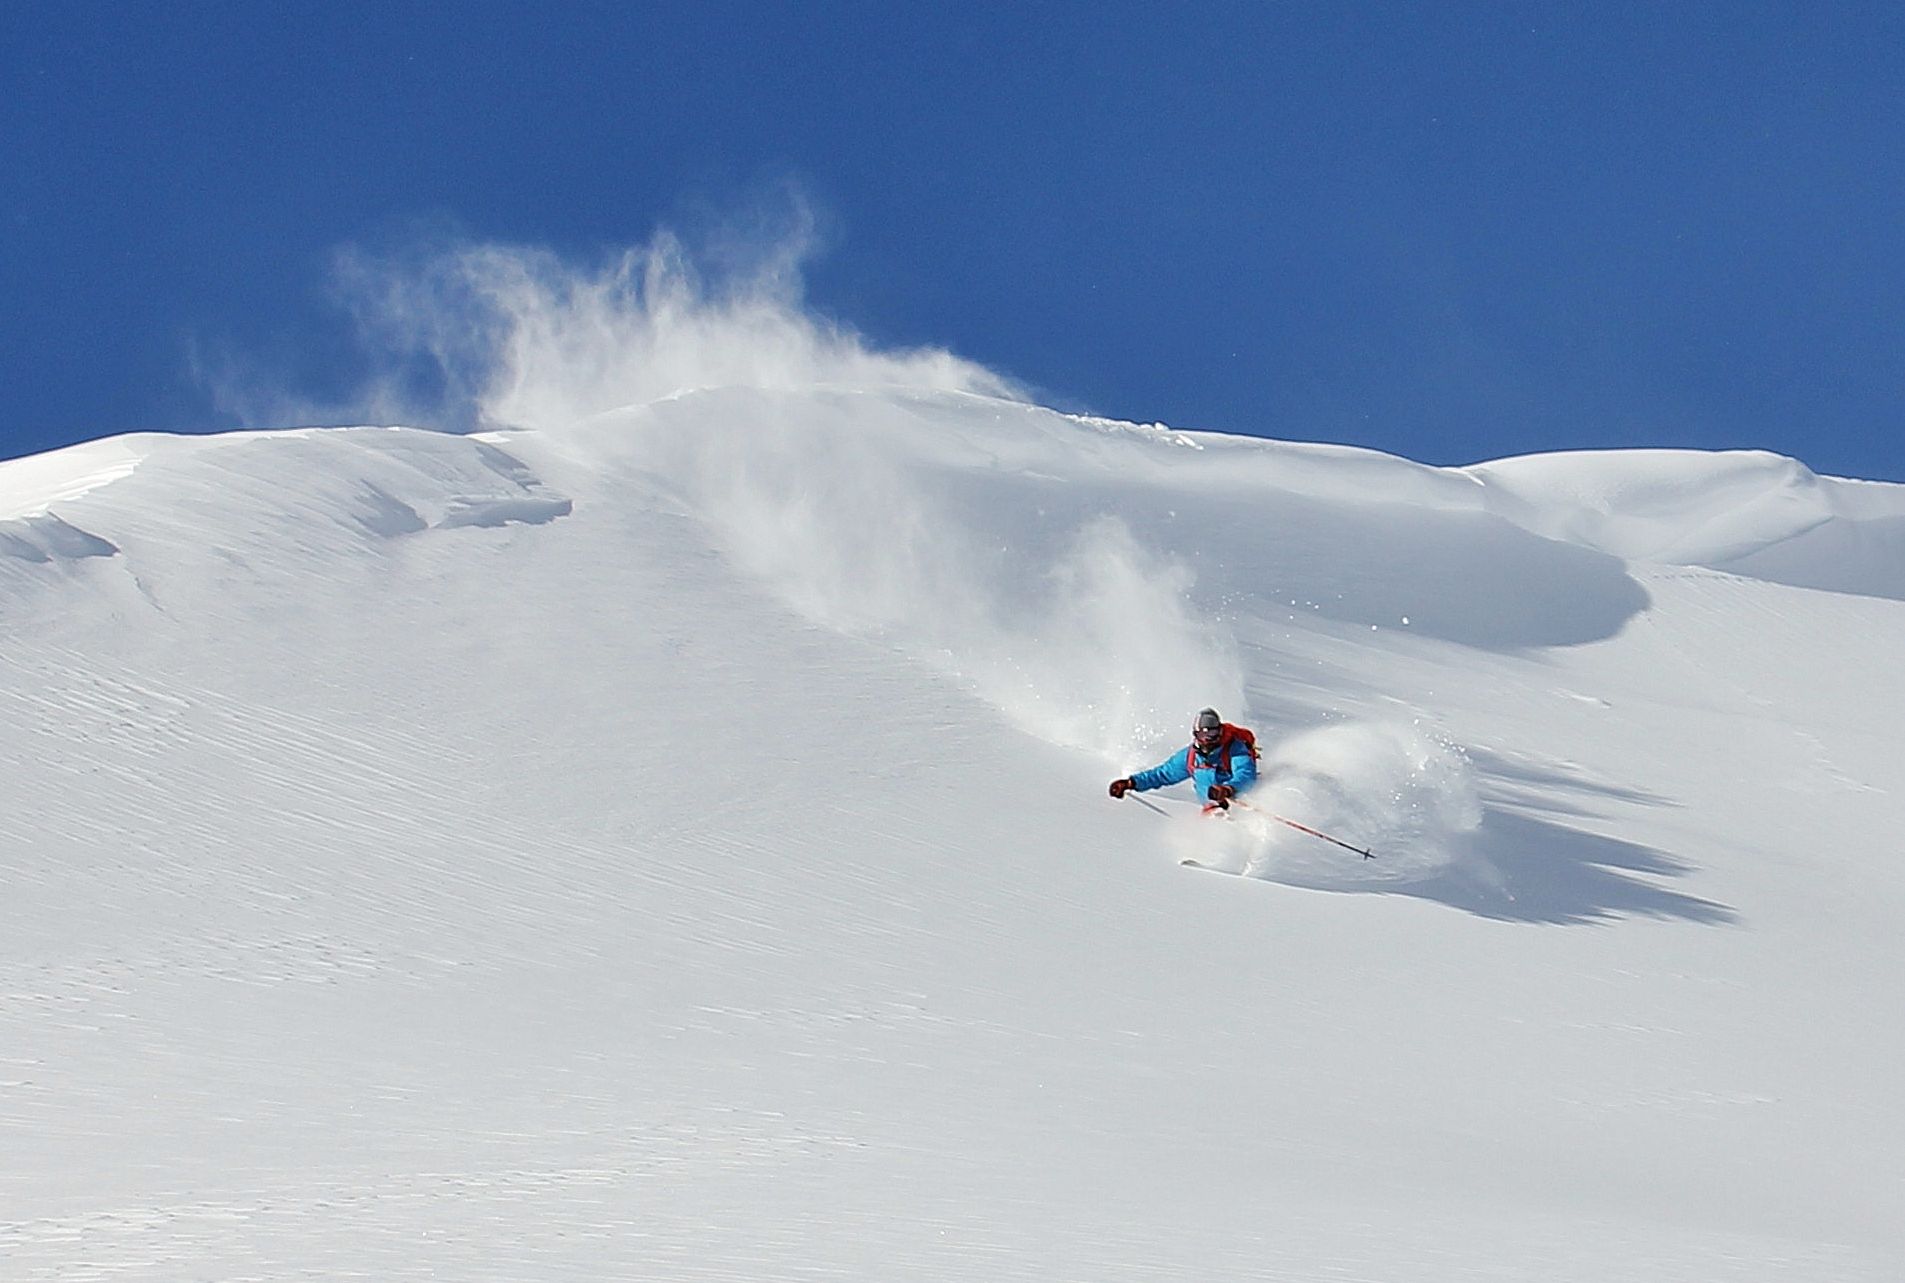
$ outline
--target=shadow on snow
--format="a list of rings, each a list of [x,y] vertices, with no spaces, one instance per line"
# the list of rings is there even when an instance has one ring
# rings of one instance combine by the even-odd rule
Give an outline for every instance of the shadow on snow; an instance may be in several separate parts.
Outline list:
[[[1652,879],[1689,876],[1695,866],[1656,849],[1574,828],[1555,819],[1491,804],[1471,842],[1470,855],[1446,875],[1400,890],[1495,920],[1566,925],[1577,925],[1641,916],[1713,925],[1736,924],[1740,915],[1727,905],[1660,886]]]

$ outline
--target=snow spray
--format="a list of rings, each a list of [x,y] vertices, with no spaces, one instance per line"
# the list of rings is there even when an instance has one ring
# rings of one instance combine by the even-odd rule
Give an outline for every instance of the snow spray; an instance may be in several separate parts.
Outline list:
[[[1247,794],[1251,809],[1236,808],[1223,820],[1177,826],[1172,838],[1175,855],[1226,871],[1295,885],[1344,890],[1422,882],[1445,872],[1459,858],[1466,836],[1480,826],[1481,808],[1472,767],[1459,748],[1433,732],[1411,724],[1350,722],[1301,733],[1267,751],[1259,765],[1261,782]],[[1277,822],[1279,815],[1346,839],[1375,853],[1376,859],[1366,860]]]

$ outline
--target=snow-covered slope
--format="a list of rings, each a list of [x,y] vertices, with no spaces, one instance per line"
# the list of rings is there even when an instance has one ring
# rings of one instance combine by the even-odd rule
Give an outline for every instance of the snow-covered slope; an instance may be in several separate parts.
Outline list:
[[[1067,416],[990,395],[860,385],[701,389],[539,430],[461,437],[390,428],[118,439],[0,466],[0,749],[8,815],[0,855],[0,1270],[13,1280],[132,1278],[1109,1280],[1896,1279],[1905,1265],[1900,945],[1905,488],[1826,480],[1768,456],[1616,453],[1435,469],[1363,451],[1208,436]],[[1369,862],[1259,817],[1206,821],[1161,795],[1113,803],[1106,781],[1164,756],[1203,703],[1257,727],[1275,774],[1258,801],[1377,850]],[[1180,868],[1191,852],[1244,878]]]
[[[1627,451],[1517,457],[1466,470],[1489,487],[1491,507],[1543,534],[1639,560],[1714,568],[1788,585],[1905,599],[1905,518],[1897,485],[1816,476],[1796,460],[1763,452]]]

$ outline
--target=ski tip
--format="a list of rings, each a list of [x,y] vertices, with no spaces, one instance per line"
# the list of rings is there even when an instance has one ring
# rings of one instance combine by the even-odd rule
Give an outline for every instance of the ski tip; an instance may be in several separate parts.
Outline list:
[[[1223,874],[1234,874],[1234,871],[1193,859],[1181,859],[1179,863],[1180,867]]]

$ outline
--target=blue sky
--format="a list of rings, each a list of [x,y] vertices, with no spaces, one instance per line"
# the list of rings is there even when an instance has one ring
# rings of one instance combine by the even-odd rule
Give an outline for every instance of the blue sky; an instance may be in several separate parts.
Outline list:
[[[209,354],[253,363],[308,399],[344,398],[368,359],[328,285],[341,246],[390,247],[445,230],[588,258],[670,228],[729,222],[768,193],[797,187],[820,216],[822,251],[806,268],[809,305],[884,344],[943,344],[1077,408],[1188,427],[1362,444],[1441,464],[1549,449],[1646,445],[1772,448],[1837,474],[1905,481],[1905,22],[1892,4],[603,4],[52,4],[15,0],[0,23],[0,457],[124,430],[229,428],[200,372]]]

